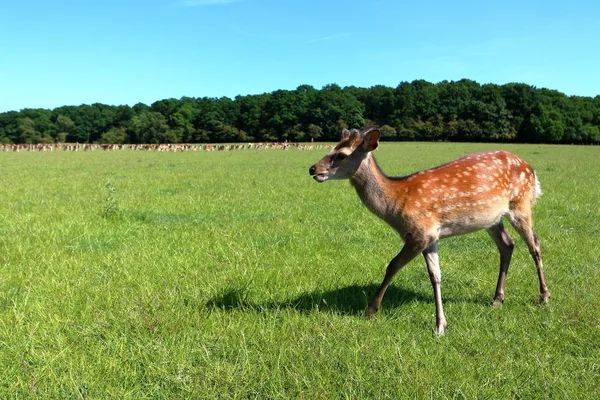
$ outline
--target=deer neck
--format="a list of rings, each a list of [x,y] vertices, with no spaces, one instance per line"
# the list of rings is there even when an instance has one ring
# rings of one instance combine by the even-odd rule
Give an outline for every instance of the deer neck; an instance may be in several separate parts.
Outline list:
[[[385,175],[379,166],[370,152],[350,179],[350,182],[357,192],[358,196],[369,210],[381,218],[389,222],[389,218],[394,214],[394,208],[399,205],[393,200],[393,192],[390,190],[392,186],[392,179]]]

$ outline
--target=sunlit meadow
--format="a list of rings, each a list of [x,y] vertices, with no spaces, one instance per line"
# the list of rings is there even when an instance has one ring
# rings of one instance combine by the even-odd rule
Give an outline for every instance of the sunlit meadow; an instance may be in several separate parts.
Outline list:
[[[516,245],[506,287],[506,301],[501,308],[490,307],[500,263],[496,247],[484,231],[439,242],[443,295],[448,326],[446,335],[438,339],[433,333],[435,323],[432,291],[423,259],[416,259],[397,275],[378,314],[369,321],[362,314],[381,280],[388,262],[402,246],[397,234],[365,209],[348,182],[315,183],[307,171],[327,150],[251,150],[172,153],[121,151],[0,153],[0,398],[458,398],[526,398],[591,399],[600,398],[600,207],[600,151],[599,147],[436,143],[382,143],[375,154],[383,170],[391,175],[402,175],[442,163],[473,151],[506,148],[534,165],[544,192],[534,210],[535,229],[541,241],[547,282],[553,296],[547,306],[539,308],[535,267],[523,242],[514,234]]]

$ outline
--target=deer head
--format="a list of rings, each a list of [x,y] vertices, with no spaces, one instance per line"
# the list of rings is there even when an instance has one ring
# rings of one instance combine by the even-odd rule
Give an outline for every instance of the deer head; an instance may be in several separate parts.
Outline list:
[[[321,182],[330,179],[338,180],[351,178],[359,168],[362,163],[367,157],[368,153],[376,149],[380,136],[380,132],[374,127],[369,127],[361,131],[355,129],[351,130],[343,129],[342,136],[340,142],[334,147],[335,148],[308,170],[310,174],[316,181]]]

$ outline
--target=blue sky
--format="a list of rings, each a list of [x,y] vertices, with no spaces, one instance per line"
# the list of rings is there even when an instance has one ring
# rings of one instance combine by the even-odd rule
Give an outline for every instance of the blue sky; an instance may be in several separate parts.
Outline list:
[[[329,83],[367,87],[379,84],[394,87],[400,82],[421,79],[433,82],[466,78],[482,83],[520,82],[561,91],[569,95],[595,96],[600,94],[600,1],[481,0],[477,1],[323,0],[147,0],[62,1],[1,0],[0,8],[0,112],[38,107],[51,109],[59,106],[101,103],[112,105],[146,103],[173,97],[215,97],[257,94],[309,84],[318,89]]]

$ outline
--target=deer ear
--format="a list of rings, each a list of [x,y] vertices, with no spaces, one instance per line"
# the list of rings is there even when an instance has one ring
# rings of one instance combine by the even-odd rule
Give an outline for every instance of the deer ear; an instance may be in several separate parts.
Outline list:
[[[380,139],[380,133],[378,129],[373,129],[366,132],[361,144],[360,143],[361,149],[365,152],[370,152],[374,150],[378,147],[379,137]]]

